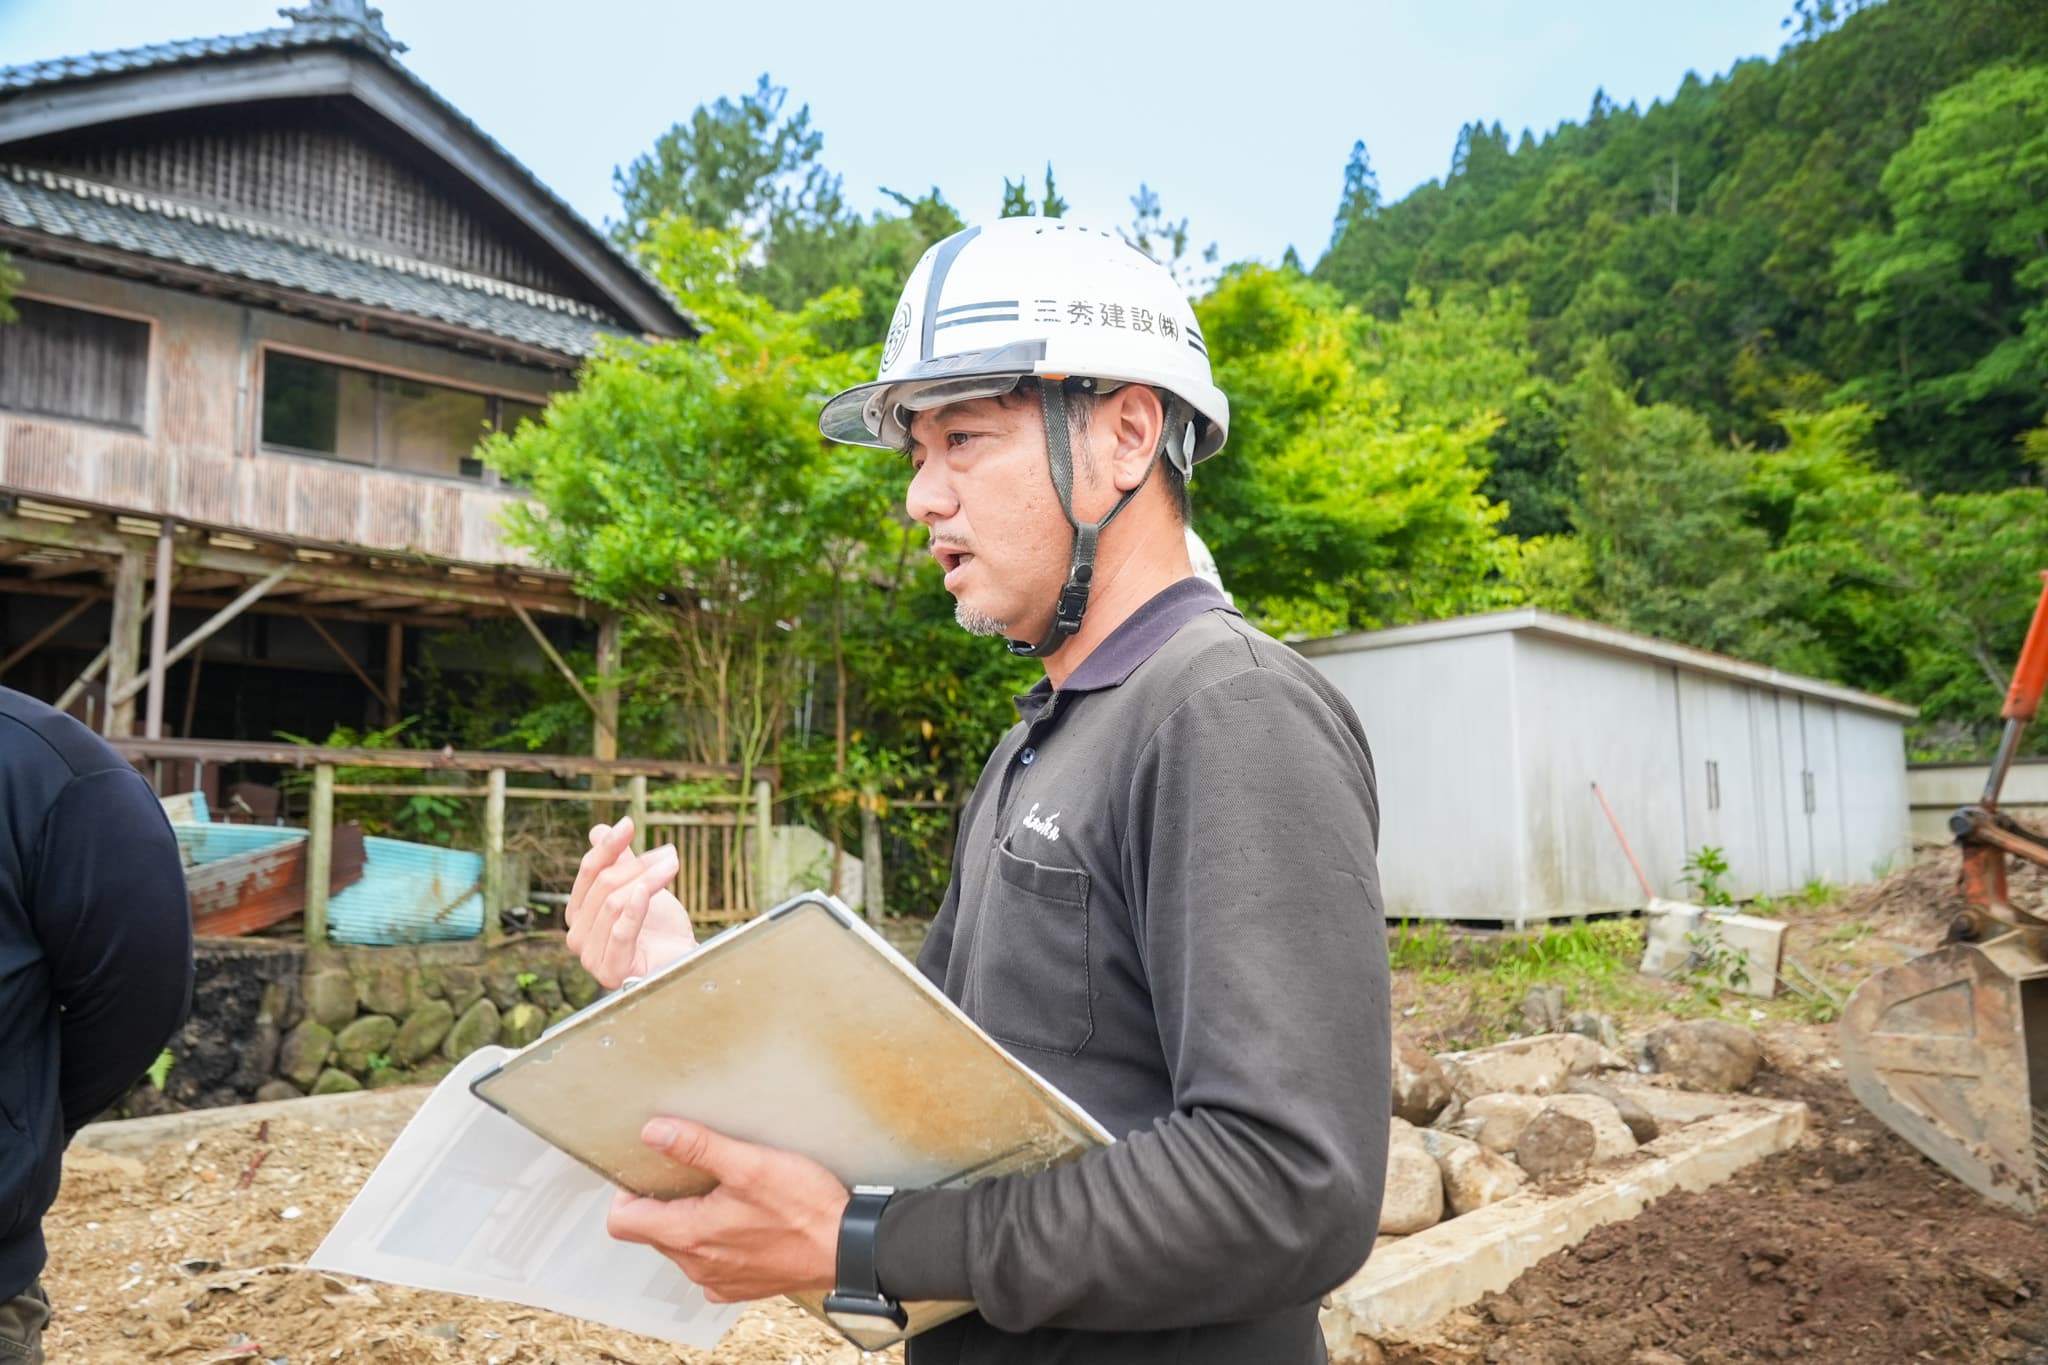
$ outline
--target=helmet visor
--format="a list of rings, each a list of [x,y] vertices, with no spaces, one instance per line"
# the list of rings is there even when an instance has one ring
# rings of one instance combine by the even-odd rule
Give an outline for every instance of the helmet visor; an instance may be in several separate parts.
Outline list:
[[[1046,350],[1044,341],[1028,341],[991,350],[941,357],[915,365],[893,379],[855,386],[829,399],[819,419],[820,432],[833,441],[901,449],[907,444],[910,415],[948,405],[1007,393],[1036,372]]]

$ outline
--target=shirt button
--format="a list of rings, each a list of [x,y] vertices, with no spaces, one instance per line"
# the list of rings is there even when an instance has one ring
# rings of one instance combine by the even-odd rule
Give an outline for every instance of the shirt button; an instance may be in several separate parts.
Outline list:
[[[1036,750],[1032,747],[1026,747],[1020,752],[1019,759],[1020,764],[1028,766],[1034,762],[1036,755]]]

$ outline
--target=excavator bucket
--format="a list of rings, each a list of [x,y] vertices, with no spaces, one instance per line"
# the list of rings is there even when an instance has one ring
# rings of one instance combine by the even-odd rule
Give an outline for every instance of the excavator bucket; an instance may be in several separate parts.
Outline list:
[[[1850,996],[1839,1031],[1845,1069],[1854,1094],[1874,1115],[1983,1197],[2033,1216],[2048,1207],[2048,967],[2039,930],[2021,928],[1980,943],[1954,943],[1868,978]]]

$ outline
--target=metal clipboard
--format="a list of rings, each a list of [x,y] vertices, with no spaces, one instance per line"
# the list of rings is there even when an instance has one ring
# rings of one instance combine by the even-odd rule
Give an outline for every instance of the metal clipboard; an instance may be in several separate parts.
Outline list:
[[[810,1155],[847,1183],[922,1188],[1048,1168],[1113,1140],[1106,1130],[982,1031],[913,966],[835,898],[809,892],[712,939],[676,963],[595,1003],[471,1084],[477,1096],[614,1183],[641,1194],[672,1198],[704,1193],[716,1182],[643,1146],[638,1135],[648,1118],[669,1114],[689,1117],[727,1135]],[[902,1331],[844,1333],[858,1346],[873,1351],[970,1310],[966,1302],[905,1303],[910,1322]],[[822,1294],[791,1296],[822,1319]]]

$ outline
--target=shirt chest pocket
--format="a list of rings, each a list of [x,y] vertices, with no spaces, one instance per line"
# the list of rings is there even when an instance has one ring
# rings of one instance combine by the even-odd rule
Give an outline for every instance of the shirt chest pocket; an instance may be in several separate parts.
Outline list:
[[[973,955],[974,1004],[970,1012],[981,1026],[1004,1044],[1065,1055],[1079,1054],[1093,1033],[1089,891],[1089,875],[1079,870],[1044,865],[998,845],[978,920]]]

